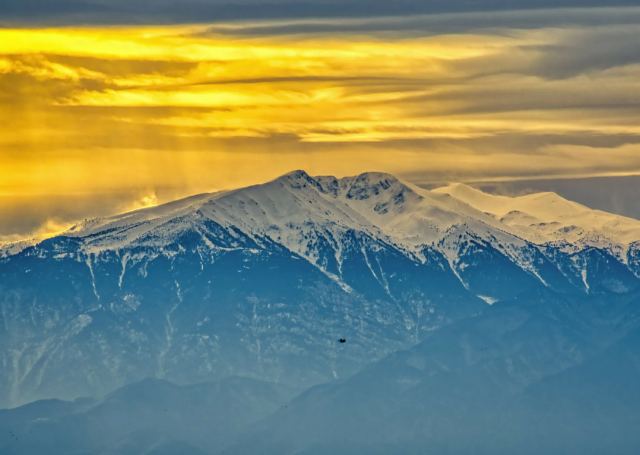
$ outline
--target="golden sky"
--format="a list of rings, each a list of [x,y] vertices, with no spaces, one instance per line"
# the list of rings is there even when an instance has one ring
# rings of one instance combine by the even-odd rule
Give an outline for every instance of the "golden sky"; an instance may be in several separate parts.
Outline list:
[[[377,25],[379,21],[318,21],[312,34],[304,31],[308,24],[235,23],[207,25],[7,27],[0,30],[0,241],[60,231],[77,219],[150,205],[183,195],[263,181],[299,167],[313,174],[346,175],[368,170],[388,171],[417,182],[565,177],[588,175],[631,175],[640,173],[640,55],[637,45],[640,25],[615,12],[625,23],[556,25],[543,23],[511,28],[508,22],[471,30],[456,28],[426,32],[433,22],[407,27],[397,26],[404,18],[390,20],[395,27]]]

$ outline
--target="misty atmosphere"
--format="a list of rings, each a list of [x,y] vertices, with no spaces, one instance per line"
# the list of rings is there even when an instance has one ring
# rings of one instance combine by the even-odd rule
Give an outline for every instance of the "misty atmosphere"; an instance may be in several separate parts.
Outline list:
[[[640,451],[640,9],[638,0],[249,0],[0,0],[0,455],[638,455]]]

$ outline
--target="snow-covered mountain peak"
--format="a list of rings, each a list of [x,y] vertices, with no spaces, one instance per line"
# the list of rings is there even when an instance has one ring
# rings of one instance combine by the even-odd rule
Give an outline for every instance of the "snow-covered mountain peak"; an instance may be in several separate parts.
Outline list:
[[[512,197],[508,196],[489,194],[465,184],[457,183],[436,189],[433,192],[449,195],[464,202],[477,209],[498,217],[503,217],[512,212],[519,212],[532,215],[543,221],[555,221],[559,216],[573,215],[593,210],[576,202],[570,201],[553,192],[541,192]]]
[[[500,195],[489,194],[464,184],[456,183],[433,190],[434,193],[447,194],[478,210],[491,215],[505,225],[505,229],[536,243],[556,242],[560,241],[575,244],[581,243],[593,246],[608,247],[612,245],[627,245],[640,239],[640,221],[622,216],[590,208],[581,204],[568,200],[553,192],[542,192],[513,197]]]
[[[570,302],[592,295],[595,303],[622,296],[618,307],[626,306],[640,290],[640,222],[589,209],[548,193],[519,197],[493,196],[463,185],[430,191],[383,173],[366,173],[351,177],[313,176],[298,170],[270,181],[248,187],[193,196],[158,206],[83,222],[63,235],[27,247],[20,252],[0,250],[1,307],[8,353],[0,361],[7,373],[0,377],[0,402],[22,400],[32,394],[51,396],[61,382],[68,382],[74,395],[97,386],[84,380],[99,375],[99,393],[121,379],[158,375],[196,383],[214,373],[293,379],[305,384],[343,378],[362,366],[362,359],[381,356],[396,346],[415,343],[436,329],[484,311],[484,302],[512,309],[547,300],[547,295],[562,294],[558,311],[564,314]],[[539,321],[546,326],[550,312],[530,326],[537,337]],[[636,240],[624,249],[610,238]],[[346,349],[335,341],[344,336],[350,341]],[[78,375],[76,365],[87,365]]]
[[[399,180],[393,176],[385,173],[370,172],[368,173],[363,173],[354,177],[348,177],[344,180],[349,183],[349,188],[346,194],[346,198],[359,200],[366,199],[380,194],[393,187],[397,187],[401,186]]]
[[[274,180],[271,184],[275,183],[287,191],[291,190],[298,193],[302,190],[308,191],[305,197],[311,199],[320,198],[320,206],[328,202],[344,211],[348,212],[360,222],[368,223],[381,228],[391,216],[409,211],[424,199],[423,190],[388,173],[376,172],[366,172],[358,175],[339,178],[334,176],[311,176],[303,171],[294,171]],[[264,191],[269,184],[259,185],[254,188]],[[330,221],[340,223],[339,219]]]
[[[319,188],[319,183],[304,170],[294,170],[279,177],[272,181],[293,188],[303,188],[309,185],[314,187]]]
[[[541,245],[552,243],[568,245],[572,249],[594,246],[609,249],[622,259],[629,245],[640,240],[640,221],[592,209],[564,198],[554,193],[538,193],[514,197],[488,194],[465,184],[453,184],[430,191],[382,172],[368,172],[349,177],[313,176],[302,170],[296,170],[265,183],[237,189],[197,195],[153,207],[113,216],[88,220],[69,230],[65,235],[81,239],[88,251],[97,252],[143,243],[159,248],[186,233],[193,232],[204,237],[210,223],[241,232],[258,241],[268,238],[303,256],[314,260],[313,245],[320,241],[338,245],[342,237],[350,232],[360,232],[419,255],[423,248],[452,243],[442,240],[455,234],[461,238],[478,238],[494,244],[506,254],[511,255],[510,248],[522,248],[526,242]],[[445,252],[449,258],[456,254],[454,241]]]
[[[404,182],[389,174],[375,172],[371,172],[352,177],[346,177],[340,181],[344,191],[341,195],[348,204],[360,209],[364,208],[372,210],[376,215],[382,215],[401,212],[422,200],[421,190],[408,183]]]
[[[308,188],[316,190],[325,195],[347,201],[351,200],[358,201],[384,199],[391,195],[402,200],[402,195],[408,193],[415,193],[416,197],[420,197],[418,193],[420,190],[390,174],[381,172],[366,172],[358,175],[339,178],[334,176],[311,176],[303,170],[295,170],[264,184],[255,186],[255,188],[264,189],[275,184],[290,189],[298,190]]]

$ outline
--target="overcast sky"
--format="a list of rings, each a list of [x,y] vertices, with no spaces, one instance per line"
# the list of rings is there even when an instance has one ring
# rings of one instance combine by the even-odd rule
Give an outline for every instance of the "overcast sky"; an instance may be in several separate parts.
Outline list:
[[[259,182],[300,167],[314,174],[351,174],[369,170],[387,171],[419,183],[454,181],[500,182],[499,190],[556,189],[602,208],[637,215],[634,192],[620,190],[639,181],[623,177],[640,174],[640,6],[630,1],[615,2],[561,1],[255,1],[70,1],[0,0],[0,227],[0,241],[58,232],[79,219],[150,205],[184,195]]]

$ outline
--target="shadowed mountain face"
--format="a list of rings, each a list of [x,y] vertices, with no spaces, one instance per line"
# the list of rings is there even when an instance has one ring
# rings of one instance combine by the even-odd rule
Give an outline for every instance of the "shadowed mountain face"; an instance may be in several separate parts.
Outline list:
[[[62,235],[31,246],[5,249],[0,260],[0,405],[7,406],[44,398],[72,399],[79,396],[99,396],[121,386],[150,376],[180,383],[202,382],[237,375],[272,381],[300,388],[352,376],[370,362],[415,345],[440,328],[474,316],[488,314],[489,305],[546,292],[548,301],[605,299],[624,302],[638,290],[640,221],[592,210],[548,193],[505,201],[460,185],[432,191],[421,189],[386,174],[370,173],[348,178],[316,177],[297,171],[265,184],[237,190],[196,196],[161,206],[103,219],[88,220]]]
[[[640,311],[637,294],[608,298],[563,296],[544,291],[490,306],[483,313],[431,331],[418,345],[391,354],[348,378],[312,387],[296,396],[291,389],[254,380],[237,378],[189,386],[177,386],[162,380],[147,380],[124,387],[99,400],[82,399],[71,402],[48,400],[0,412],[0,453],[27,455],[45,453],[53,446],[57,453],[90,454],[238,454],[384,454],[407,453],[494,454],[498,453],[635,454],[640,444],[636,429],[640,421],[640,396],[637,385],[640,378]]]
[[[10,394],[3,399],[19,400],[32,396],[72,397],[79,393],[92,395],[107,391],[118,385],[149,376],[165,377],[184,383],[239,374],[268,378],[297,386],[309,385],[354,372],[366,362],[416,341],[426,331],[450,319],[478,312],[484,304],[437,265],[414,263],[394,249],[354,234],[344,254],[343,272],[361,292],[345,289],[299,256],[264,240],[260,248],[239,248],[221,252],[200,252],[203,245],[180,239],[169,248],[176,248],[169,258],[143,249],[134,253],[146,258],[129,266],[122,287],[117,284],[121,260],[114,252],[90,258],[41,259],[35,255],[57,256],[58,245],[42,245],[18,258],[12,258],[4,271],[10,288],[2,295],[8,330],[3,334],[6,345],[22,349],[2,352],[13,371],[5,370],[2,390]],[[361,251],[376,248],[372,256],[392,267],[399,280],[389,279],[401,299],[389,297],[380,285],[365,286],[376,282]],[[350,349],[346,351],[336,340],[347,336]],[[34,287],[32,281],[46,277],[46,281]],[[16,269],[16,261],[25,261]]]
[[[484,314],[435,331],[413,348],[395,353],[363,370],[347,380],[312,388],[242,437],[224,454],[417,453],[485,454],[508,453],[614,453],[636,454],[640,444],[636,429],[640,421],[640,396],[637,385],[640,378],[640,343],[638,295],[614,302],[599,299],[567,300],[542,295],[537,298],[500,303]]]

